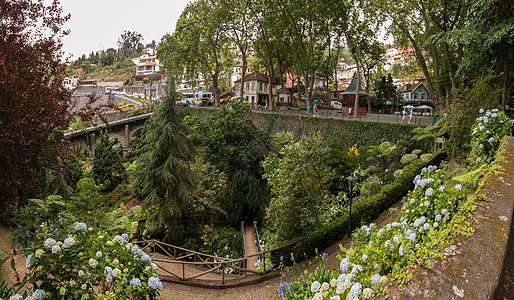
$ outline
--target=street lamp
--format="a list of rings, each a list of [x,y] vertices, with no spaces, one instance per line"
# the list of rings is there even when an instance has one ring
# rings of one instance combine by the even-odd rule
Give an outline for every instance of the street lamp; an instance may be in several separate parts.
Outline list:
[[[352,198],[352,192],[353,182],[357,180],[357,178],[353,176],[353,174],[346,178],[348,181],[349,185],[349,189],[350,207],[349,211],[348,230],[348,238],[350,238],[351,234],[351,216]]]

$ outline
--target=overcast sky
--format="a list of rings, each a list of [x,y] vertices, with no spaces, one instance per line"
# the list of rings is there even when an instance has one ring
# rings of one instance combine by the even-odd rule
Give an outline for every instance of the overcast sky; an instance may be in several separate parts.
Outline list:
[[[71,19],[65,24],[64,28],[71,29],[71,33],[63,39],[63,50],[77,58],[83,54],[88,54],[102,49],[117,48],[117,40],[125,30],[141,33],[146,44],[154,40],[158,42],[165,33],[172,33],[176,23],[182,11],[190,0],[91,0],[86,1],[80,0],[60,0],[64,14],[71,13]]]

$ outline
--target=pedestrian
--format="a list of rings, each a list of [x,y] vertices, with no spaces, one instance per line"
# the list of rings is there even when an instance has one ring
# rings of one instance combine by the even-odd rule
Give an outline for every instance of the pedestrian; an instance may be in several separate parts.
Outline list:
[[[409,116],[409,123],[408,121],[409,125],[412,121],[413,117],[413,107],[410,111]]]
[[[406,112],[404,107],[402,110],[402,118],[401,123],[404,123],[405,122],[405,118]]]
[[[319,117],[318,112],[318,107],[316,102],[314,105],[314,115],[317,117]]]
[[[352,107],[349,107],[348,111],[349,115],[349,118],[351,118],[352,111]]]

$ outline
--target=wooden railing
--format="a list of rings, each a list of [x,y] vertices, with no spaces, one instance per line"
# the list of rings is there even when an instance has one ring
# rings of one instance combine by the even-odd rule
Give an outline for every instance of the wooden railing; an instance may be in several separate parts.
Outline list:
[[[141,249],[150,254],[159,253],[166,258],[157,257],[153,254],[152,261],[164,272],[184,283],[208,274],[214,274],[221,277],[220,284],[225,285],[227,270],[236,270],[241,278],[248,274],[265,275],[274,271],[272,269],[259,271],[247,268],[247,262],[250,257],[259,256],[265,259],[265,254],[273,252],[293,245],[299,242],[300,240],[272,249],[260,252],[237,259],[233,259],[216,256],[191,250],[154,240],[142,241],[132,243],[140,245]],[[172,269],[164,264],[180,265],[180,267]],[[212,280],[208,280],[210,286],[217,285]],[[195,273],[186,275],[186,267],[189,273]],[[233,279],[235,275],[231,275]],[[261,282],[257,280],[254,282]]]

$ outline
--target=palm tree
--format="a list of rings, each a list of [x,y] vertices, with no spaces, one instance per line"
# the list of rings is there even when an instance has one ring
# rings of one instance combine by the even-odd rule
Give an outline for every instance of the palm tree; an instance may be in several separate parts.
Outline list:
[[[368,152],[371,156],[367,159],[373,160],[371,159],[376,159],[380,161],[380,163],[382,170],[382,183],[384,183],[385,177],[385,171],[387,167],[391,160],[390,154],[397,148],[397,146],[392,144],[388,141],[384,141],[378,146],[371,146]]]

